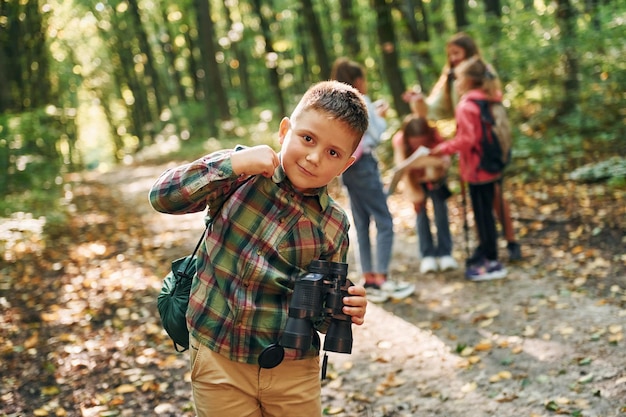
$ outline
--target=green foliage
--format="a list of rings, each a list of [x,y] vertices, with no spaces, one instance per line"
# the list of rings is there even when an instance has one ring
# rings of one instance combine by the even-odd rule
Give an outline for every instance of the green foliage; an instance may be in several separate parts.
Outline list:
[[[13,115],[0,116],[0,131],[3,137],[0,141],[0,154],[2,161],[3,172],[8,180],[3,184],[3,192],[7,194],[49,189],[60,183],[59,175],[64,164],[69,162],[69,155],[63,152],[69,147],[63,147],[70,139],[66,132],[71,131],[74,122],[71,118],[60,116],[56,113],[54,108],[49,108]]]
[[[0,201],[0,217],[10,217],[13,213],[22,212],[28,212],[37,217],[50,215],[52,213],[61,213],[65,210],[60,206],[60,187],[56,185],[54,187],[46,189],[35,189],[19,193],[6,194]]]
[[[221,82],[226,86],[231,120],[219,121],[207,109],[199,85],[211,77],[198,77],[200,58],[189,42],[197,42],[193,6],[190,2],[167,5],[138,2],[143,24],[132,18],[127,3],[91,5],[87,2],[54,2],[46,19],[51,67],[51,83],[63,102],[47,112],[40,108],[20,115],[0,115],[0,195],[29,193],[28,199],[39,200],[39,193],[48,189],[55,195],[62,171],[78,168],[86,150],[75,145],[89,143],[98,156],[107,148],[120,160],[189,159],[216,148],[240,143],[248,145],[263,143],[276,145],[276,131],[282,114],[277,114],[276,92],[269,85],[268,66],[276,65],[281,88],[290,109],[306,87],[320,77],[309,37],[303,26],[301,9],[283,0],[275,1],[273,14],[266,8],[276,54],[269,63],[257,16],[246,2],[225,3],[212,0],[220,64],[224,69]],[[601,160],[623,149],[623,93],[626,89],[626,72],[623,15],[623,6],[608,4],[586,9],[576,0],[575,36],[564,38],[552,4],[538,2],[525,11],[521,2],[506,5],[499,30],[491,30],[481,7],[470,7],[467,14],[472,26],[465,29],[476,39],[486,59],[494,64],[503,82],[505,99],[511,121],[518,131],[511,174],[529,180],[539,175],[556,179],[594,160]],[[402,13],[394,8],[393,18],[398,21],[396,50],[406,86],[416,83],[416,56],[424,54],[432,57],[435,68],[422,68],[428,84],[434,81],[445,61],[445,42],[455,30],[452,3],[445,3],[437,12],[430,10],[430,19],[443,25],[429,28],[430,41],[416,45],[408,35]],[[366,0],[355,1],[355,23],[362,52],[356,59],[366,64],[372,96],[383,96],[392,102],[382,69],[382,52],[375,28],[376,12]],[[318,15],[330,17],[321,22],[330,57],[346,54],[338,2],[313,2]],[[565,102],[565,53],[575,54],[579,85],[575,100]],[[101,107],[103,125],[94,130],[80,125],[83,138],[78,139],[76,123],[68,114],[78,107],[82,122],[95,106]],[[140,91],[145,92],[151,110],[158,94],[168,106],[143,117],[133,112],[140,107]],[[154,59],[150,63],[138,40],[129,34],[146,32]],[[240,68],[248,75],[253,99],[244,94]],[[383,163],[391,165],[390,146],[380,148]],[[120,54],[119,44],[129,41],[132,56]],[[167,40],[174,55],[170,66],[164,44]],[[152,62],[161,84],[147,74]],[[10,45],[10,37],[0,37],[0,47]],[[389,119],[390,134],[400,121]],[[219,123],[219,138],[210,137]],[[89,164],[101,163],[90,154]],[[181,94],[173,94],[180,81]],[[121,58],[133,58],[123,65]],[[222,18],[227,12],[232,20]]]
[[[585,182],[594,182],[604,180],[614,180],[616,184],[624,183],[626,180],[626,158],[618,156],[613,157],[599,162],[584,165],[576,169],[569,174],[569,178],[576,181]]]

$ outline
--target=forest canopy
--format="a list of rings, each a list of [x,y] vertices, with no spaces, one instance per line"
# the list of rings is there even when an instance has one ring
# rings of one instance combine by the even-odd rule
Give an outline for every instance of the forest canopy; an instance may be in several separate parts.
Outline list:
[[[102,169],[133,160],[156,144],[178,147],[205,144],[210,137],[219,144],[228,139],[247,144],[272,140],[278,121],[311,83],[328,78],[334,58],[345,55],[365,65],[372,97],[388,99],[395,113],[389,129],[396,129],[402,116],[410,111],[400,94],[415,85],[429,92],[445,63],[445,42],[452,34],[465,30],[477,40],[484,58],[495,66],[503,82],[505,103],[516,130],[515,155],[526,158],[525,169],[536,164],[541,171],[541,153],[551,154],[550,168],[566,171],[597,159],[600,152],[615,156],[624,150],[624,93],[626,85],[624,3],[570,0],[542,1],[488,0],[484,2],[449,0],[305,0],[297,2],[282,0],[199,0],[175,2],[152,0],[62,1],[58,0],[18,2],[0,0],[0,85],[0,146],[0,194],[11,195],[59,187],[63,182],[61,174],[82,169]],[[623,156],[609,172],[624,172]],[[3,207],[4,216],[12,209]]]

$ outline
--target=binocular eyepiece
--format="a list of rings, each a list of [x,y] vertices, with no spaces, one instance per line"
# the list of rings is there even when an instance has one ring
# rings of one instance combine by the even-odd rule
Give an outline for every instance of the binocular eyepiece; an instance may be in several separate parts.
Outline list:
[[[294,292],[290,303],[287,322],[280,343],[285,347],[303,350],[309,349],[313,340],[315,321],[330,317],[330,322],[324,342],[324,350],[341,353],[351,353],[353,340],[352,336],[351,317],[343,313],[343,298],[348,295],[347,289],[354,284],[347,277],[348,264],[319,260],[313,260],[309,266],[307,273],[299,278],[295,283]]]

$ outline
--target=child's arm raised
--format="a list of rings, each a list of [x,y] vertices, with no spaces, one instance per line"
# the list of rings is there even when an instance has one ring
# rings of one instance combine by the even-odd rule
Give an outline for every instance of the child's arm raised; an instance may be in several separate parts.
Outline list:
[[[278,154],[273,149],[266,145],[260,145],[253,147],[244,149],[234,153],[231,156],[231,164],[234,173],[241,176],[261,175],[268,178],[272,176],[275,169],[279,166],[280,162]]]

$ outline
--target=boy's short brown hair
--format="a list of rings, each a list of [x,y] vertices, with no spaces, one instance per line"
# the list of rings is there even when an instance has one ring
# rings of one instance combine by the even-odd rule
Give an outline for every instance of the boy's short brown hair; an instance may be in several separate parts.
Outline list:
[[[367,129],[369,120],[367,106],[360,92],[350,85],[336,81],[322,81],[310,87],[305,93],[292,113],[291,118],[293,118],[304,111],[311,110],[322,111],[332,118],[342,122],[351,130],[355,133],[356,139],[352,149],[355,150],[361,138]]]

